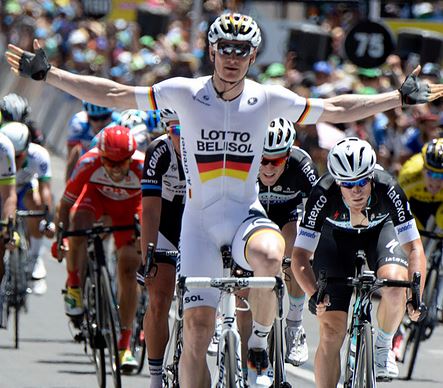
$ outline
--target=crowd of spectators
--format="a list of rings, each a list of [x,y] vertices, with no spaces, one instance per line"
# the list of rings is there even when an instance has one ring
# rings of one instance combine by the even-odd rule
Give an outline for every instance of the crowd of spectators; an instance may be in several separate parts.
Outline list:
[[[85,16],[85,5],[91,0],[3,0],[1,8],[1,43],[10,42],[31,51],[33,38],[39,39],[51,62],[57,66],[78,73],[102,76],[127,84],[150,85],[163,79],[175,76],[196,76],[210,73],[210,65],[207,60],[206,32],[209,23],[224,10],[249,11],[247,2],[214,0],[202,1],[202,19],[198,24],[197,33],[191,44],[192,1],[166,0],[146,0],[146,6],[167,9],[170,21],[164,32],[155,36],[143,35],[137,22],[120,19],[115,20]],[[334,6],[326,4],[323,8],[307,6],[305,21],[319,25],[331,34],[332,42],[332,53],[327,59],[314,63],[311,69],[303,72],[297,69],[297,57],[304,53],[288,52],[284,63],[271,63],[251,68],[249,76],[259,82],[283,85],[306,97],[331,97],[345,93],[372,94],[397,89],[415,65],[409,56],[405,58],[392,54],[381,68],[358,68],[348,62],[343,52],[343,43],[347,29],[359,18],[359,9],[354,7]],[[297,128],[297,142],[311,154],[322,173],[325,169],[325,156],[328,150],[338,139],[347,135],[355,135],[370,142],[377,150],[380,163],[395,175],[407,157],[419,151],[423,143],[433,137],[438,136],[443,127],[442,102],[435,103],[414,108],[400,108],[360,121],[336,127],[326,123]],[[392,17],[408,16],[440,20],[442,15],[441,2],[434,3],[420,2],[418,7],[401,6],[396,2],[384,2],[382,14]],[[442,73],[438,63],[426,63],[422,69],[422,77],[434,83],[441,81]]]

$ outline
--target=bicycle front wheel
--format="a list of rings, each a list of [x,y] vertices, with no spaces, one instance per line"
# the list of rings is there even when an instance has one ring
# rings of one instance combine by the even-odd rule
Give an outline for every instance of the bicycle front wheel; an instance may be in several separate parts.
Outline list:
[[[100,289],[97,295],[95,288],[97,286],[93,284],[90,274],[88,273],[85,280],[83,296],[85,310],[84,317],[88,341],[95,367],[98,386],[101,388],[106,388],[105,347],[102,335],[98,331],[96,301],[101,299],[101,294]]]
[[[408,364],[406,380],[410,380],[412,376],[420,344],[424,340],[426,333],[426,328],[430,320],[429,311],[433,308],[433,304],[437,302],[435,296],[437,288],[438,276],[438,271],[436,268],[432,268],[428,273],[423,294],[423,300],[426,306],[428,306],[428,316],[420,322],[411,322],[410,327],[411,332],[407,342],[410,346],[410,352],[407,364]]]
[[[275,319],[273,327],[269,336],[269,349],[270,361],[273,365],[274,377],[274,382],[272,386],[278,388],[283,386],[287,386],[284,365],[283,343],[283,339],[282,320]]]
[[[102,303],[101,306],[101,331],[106,343],[111,369],[114,385],[114,387],[119,388],[121,387],[121,379],[120,366],[119,353],[117,345],[117,325],[119,321],[116,307],[111,287],[110,279],[106,267],[102,267],[101,272]]]
[[[22,295],[20,274],[21,268],[20,270],[19,254],[16,249],[15,251],[10,251],[9,256],[10,285],[8,300],[8,316],[11,311],[12,307],[14,310],[13,321],[14,333],[14,346],[17,350],[19,347],[19,320]]]
[[[356,388],[372,388],[376,386],[375,370],[374,365],[373,340],[371,324],[368,322],[364,322],[360,334],[360,344],[357,355],[356,362],[356,374],[354,379]]]
[[[146,344],[144,335],[143,324],[144,317],[148,303],[148,299],[147,292],[143,289],[139,298],[139,302],[137,308],[136,315],[134,321],[133,329],[130,343],[131,351],[138,363],[136,374],[140,374],[143,368],[146,354]]]
[[[233,388],[237,387],[237,383],[236,379],[237,371],[236,347],[235,345],[236,343],[234,334],[232,332],[228,332],[224,340],[224,357],[223,361],[225,380],[224,378],[225,383],[225,387],[229,388]]]

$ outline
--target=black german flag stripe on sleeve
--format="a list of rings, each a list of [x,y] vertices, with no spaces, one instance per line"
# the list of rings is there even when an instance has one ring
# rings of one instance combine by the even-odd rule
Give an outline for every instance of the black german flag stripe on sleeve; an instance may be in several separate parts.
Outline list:
[[[245,181],[247,178],[254,156],[243,156],[228,154],[226,154],[226,158],[224,162],[224,154],[208,155],[201,155],[197,154],[195,155],[201,182],[205,182],[222,176],[227,176]]]
[[[309,114],[311,110],[311,104],[309,99],[306,99],[306,104],[304,109],[302,113],[296,123],[299,124],[303,124],[304,121]]]

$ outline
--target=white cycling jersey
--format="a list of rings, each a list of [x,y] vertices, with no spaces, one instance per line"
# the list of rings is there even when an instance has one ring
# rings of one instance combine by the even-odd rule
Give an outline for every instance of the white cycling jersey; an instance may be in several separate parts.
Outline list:
[[[16,169],[15,160],[15,152],[14,147],[10,139],[4,134],[0,133],[0,185],[10,185],[15,184]]]
[[[301,124],[315,123],[323,111],[322,100],[304,98],[280,86],[262,85],[246,79],[242,94],[232,101],[225,101],[217,96],[210,76],[193,79],[174,78],[163,81],[150,87],[136,87],[136,98],[140,110],[172,108],[179,116],[181,128],[181,154],[186,180],[186,197],[180,243],[180,261],[177,265],[177,271],[184,276],[222,276],[222,263],[220,259],[220,246],[230,244],[236,248],[232,256],[243,268],[250,269],[244,255],[248,236],[238,231],[249,231],[248,225],[241,224],[247,219],[255,228],[270,227],[266,222],[250,216],[254,209],[264,212],[259,202],[257,180],[267,127],[270,121],[276,117],[282,117]],[[187,294],[185,307],[204,306],[217,306],[218,292],[211,290],[197,290]],[[235,239],[242,239],[242,245]]]
[[[34,178],[43,181],[50,180],[52,176],[50,159],[48,151],[40,145],[34,143],[30,143],[28,148],[27,153],[26,159],[22,167],[17,171],[16,180],[17,187],[18,189],[26,184],[32,182]]]

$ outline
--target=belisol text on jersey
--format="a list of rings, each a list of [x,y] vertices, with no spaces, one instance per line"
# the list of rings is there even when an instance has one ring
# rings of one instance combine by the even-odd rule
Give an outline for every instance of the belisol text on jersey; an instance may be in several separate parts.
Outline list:
[[[200,138],[196,143],[198,151],[227,151],[245,153],[249,153],[253,152],[252,145],[250,142],[251,137],[250,133],[246,132],[234,131],[212,130],[201,129],[201,134]]]

